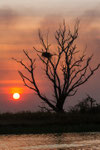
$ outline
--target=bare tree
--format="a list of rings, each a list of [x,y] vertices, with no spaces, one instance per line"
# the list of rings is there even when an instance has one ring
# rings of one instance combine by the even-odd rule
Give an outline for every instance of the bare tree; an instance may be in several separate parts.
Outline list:
[[[41,93],[39,85],[37,83],[34,72],[36,67],[35,64],[36,59],[30,57],[27,51],[23,51],[27,59],[30,63],[30,67],[27,66],[22,60],[18,60],[14,58],[13,59],[24,67],[24,69],[28,71],[30,77],[27,77],[24,72],[23,74],[21,71],[18,71],[26,87],[27,87],[33,90],[43,102],[49,106],[49,108],[56,112],[64,112],[64,104],[68,97],[73,96],[75,95],[79,87],[80,86],[87,82],[88,80],[100,66],[100,64],[99,64],[94,68],[93,69],[90,67],[90,63],[92,59],[93,56],[89,56],[87,59],[84,51],[82,54],[79,54],[80,51],[78,51],[75,42],[78,36],[79,21],[77,21],[72,32],[69,28],[68,31],[64,22],[62,26],[60,26],[58,30],[57,29],[55,33],[55,37],[57,44],[57,49],[53,52],[51,49],[51,45],[49,44],[48,37],[48,33],[46,38],[47,39],[45,39],[40,31],[39,32],[39,39],[41,43],[42,47],[41,50],[38,49],[34,47],[34,51],[38,56],[45,69],[45,73],[48,79],[52,84],[53,90],[53,96],[51,101],[48,96],[46,96],[42,93]]]

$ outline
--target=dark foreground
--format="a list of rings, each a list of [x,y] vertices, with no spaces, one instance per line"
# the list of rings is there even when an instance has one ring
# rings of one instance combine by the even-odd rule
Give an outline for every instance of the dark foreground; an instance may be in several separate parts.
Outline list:
[[[4,114],[0,114],[0,134],[33,134],[52,133],[59,133],[76,132],[96,132],[100,131],[100,114],[86,114],[74,113],[58,114],[44,113],[38,112],[40,113],[22,112],[24,113],[18,113],[14,114],[8,113]]]

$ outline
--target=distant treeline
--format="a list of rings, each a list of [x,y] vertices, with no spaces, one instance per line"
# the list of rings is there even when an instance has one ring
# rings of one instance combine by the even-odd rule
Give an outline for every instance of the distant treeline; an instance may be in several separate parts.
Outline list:
[[[100,113],[100,106],[99,102],[98,104],[96,100],[91,97],[92,96],[86,95],[88,96],[73,107],[70,108],[69,112],[76,113]]]

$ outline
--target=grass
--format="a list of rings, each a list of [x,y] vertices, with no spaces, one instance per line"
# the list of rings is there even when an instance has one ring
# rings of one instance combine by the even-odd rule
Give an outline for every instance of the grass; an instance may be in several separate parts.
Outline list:
[[[63,114],[47,113],[39,112],[35,113],[27,112],[22,112],[18,113],[14,113],[16,114],[10,113],[8,113],[0,114],[0,134],[35,134],[50,133],[54,133],[79,132],[91,132],[100,131],[100,114],[98,113],[92,114],[94,113],[83,113],[85,114],[77,113],[67,113]]]

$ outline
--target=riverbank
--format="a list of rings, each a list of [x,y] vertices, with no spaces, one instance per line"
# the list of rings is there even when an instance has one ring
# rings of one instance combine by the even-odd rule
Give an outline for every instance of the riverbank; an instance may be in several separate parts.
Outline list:
[[[37,112],[39,113],[23,112],[21,113],[12,114],[10,113],[0,114],[0,134],[33,134],[52,133],[58,133],[77,132],[99,132],[100,130],[100,114],[94,114],[90,113],[90,114],[70,113],[60,114],[45,113]]]

